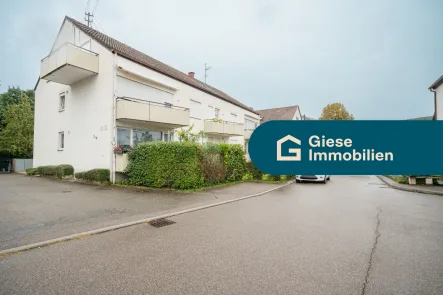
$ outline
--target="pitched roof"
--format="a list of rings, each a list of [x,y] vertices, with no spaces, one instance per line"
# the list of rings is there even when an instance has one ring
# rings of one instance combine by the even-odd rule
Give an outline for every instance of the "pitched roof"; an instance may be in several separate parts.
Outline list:
[[[443,75],[433,83],[429,88],[430,90],[434,90],[440,86],[442,83],[443,85]]]
[[[87,26],[86,25],[67,16],[65,18],[79,29],[109,50],[114,51],[119,55],[149,68],[195,88],[238,106],[251,112],[258,114],[257,112],[221,91],[194,78],[189,77],[188,75],[161,62],[131,47]]]
[[[277,108],[267,109],[261,110],[257,110],[258,113],[263,117],[262,122],[264,122],[274,120],[292,120],[296,112],[299,107],[298,105],[294,105],[296,106],[292,106]]]

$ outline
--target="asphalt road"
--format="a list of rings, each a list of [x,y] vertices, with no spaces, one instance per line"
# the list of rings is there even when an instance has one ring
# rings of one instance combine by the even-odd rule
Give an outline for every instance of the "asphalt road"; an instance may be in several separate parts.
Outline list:
[[[304,294],[443,294],[443,197],[411,193],[390,189],[375,177],[333,177],[328,184],[295,184],[263,196],[173,217],[174,224],[159,228],[144,224],[103,234],[32,250],[0,258],[0,294]]]
[[[191,193],[181,193],[155,190],[145,191],[118,188],[113,186],[102,186],[56,181],[38,177],[29,177],[19,174],[0,174],[0,250],[3,250],[97,229],[123,223],[147,218],[198,206],[231,199],[265,191],[282,184],[261,183],[257,184],[243,183],[231,186],[216,188],[206,191]]]

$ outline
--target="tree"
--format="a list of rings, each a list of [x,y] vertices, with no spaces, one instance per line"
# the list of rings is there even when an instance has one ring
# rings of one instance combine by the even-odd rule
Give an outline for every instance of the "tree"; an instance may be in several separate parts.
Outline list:
[[[194,124],[192,124],[189,128],[185,130],[183,128],[177,132],[180,141],[187,142],[198,142],[204,135],[203,131],[201,131],[198,133],[192,133],[193,127],[194,129]]]
[[[34,113],[32,108],[31,101],[25,93],[22,93],[18,103],[11,104],[5,107],[2,112],[4,128],[0,132],[0,150],[10,154],[15,157],[32,157],[33,147],[34,119]]]
[[[34,110],[34,103],[35,97],[34,90],[31,89],[27,90],[22,90],[18,87],[9,87],[7,91],[7,92],[0,94],[0,130],[4,124],[3,119],[3,112],[8,106],[19,103],[23,94],[25,94],[28,98],[30,102],[32,110]]]
[[[334,104],[329,104],[323,109],[322,114],[319,119],[322,120],[354,120],[354,116],[347,111],[345,107],[342,103],[332,103]]]

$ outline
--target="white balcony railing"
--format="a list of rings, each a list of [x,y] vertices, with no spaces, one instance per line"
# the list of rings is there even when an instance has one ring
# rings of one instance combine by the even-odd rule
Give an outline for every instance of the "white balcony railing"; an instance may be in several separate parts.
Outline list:
[[[213,119],[209,119],[204,121],[204,133],[209,134],[219,135],[230,136],[243,136],[244,134],[244,124],[231,122],[227,121],[217,121]]]
[[[186,126],[190,125],[190,113],[189,109],[172,105],[172,104],[147,101],[128,97],[121,97],[117,99],[117,108],[116,119],[124,119],[142,121],[158,123],[163,125],[168,128],[174,128]]]
[[[99,70],[99,58],[98,54],[74,45],[70,43],[66,43],[41,60],[40,78],[51,81],[67,85],[71,85],[77,82],[93,75],[98,74]]]

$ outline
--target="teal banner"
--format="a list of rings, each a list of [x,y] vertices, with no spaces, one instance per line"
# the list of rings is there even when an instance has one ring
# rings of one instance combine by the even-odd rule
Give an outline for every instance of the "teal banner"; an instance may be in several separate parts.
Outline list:
[[[443,121],[418,121],[413,120],[393,121],[305,121],[270,121],[259,126],[253,133],[249,142],[249,152],[252,162],[263,172],[276,175],[299,175],[303,174],[314,175],[443,175]]]

